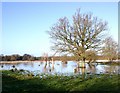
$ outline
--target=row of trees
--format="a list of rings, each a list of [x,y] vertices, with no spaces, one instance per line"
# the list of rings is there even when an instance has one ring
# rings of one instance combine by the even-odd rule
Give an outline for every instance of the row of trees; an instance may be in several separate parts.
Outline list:
[[[101,55],[97,55],[97,53],[96,52],[92,50],[86,51],[86,60],[90,61],[88,62],[93,62],[97,60],[97,59],[104,60],[104,59],[107,60],[113,60],[120,59],[120,52],[117,53],[116,48],[115,48],[108,46],[109,47],[111,48],[107,48],[107,45],[106,47],[103,47],[103,53],[102,51]],[[0,61],[31,61],[40,60],[44,60],[44,56],[38,57],[33,56],[29,54],[25,54],[22,56],[18,55],[20,54],[8,55],[2,55],[4,54],[0,55]],[[76,57],[75,56],[71,56],[63,55],[61,56],[54,56],[54,60],[62,60],[63,61],[76,60]],[[50,57],[49,55],[47,60],[51,61],[49,60],[51,60],[51,55]]]
[[[29,54],[24,54],[23,56],[17,55],[19,54],[16,54],[12,55],[7,55],[3,56],[5,55],[0,55],[0,61],[17,61],[22,60],[23,61],[27,60],[28,61],[39,60],[41,58],[39,57],[35,57]]]

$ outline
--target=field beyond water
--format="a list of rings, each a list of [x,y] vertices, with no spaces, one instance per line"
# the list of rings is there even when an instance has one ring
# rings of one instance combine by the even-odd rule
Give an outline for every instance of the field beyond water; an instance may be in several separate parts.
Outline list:
[[[83,75],[67,76],[49,75],[45,75],[47,74],[33,76],[33,75],[29,73],[28,75],[24,75],[20,72],[14,72],[6,70],[2,71],[2,93],[6,92],[11,93],[32,93],[41,92],[45,93],[49,91],[52,92],[57,92],[55,91],[62,92],[73,92],[77,91],[86,92],[92,92],[100,93],[98,92],[113,93],[118,93],[120,88],[119,86],[120,80],[120,79],[119,75],[111,75],[107,74],[95,75]]]

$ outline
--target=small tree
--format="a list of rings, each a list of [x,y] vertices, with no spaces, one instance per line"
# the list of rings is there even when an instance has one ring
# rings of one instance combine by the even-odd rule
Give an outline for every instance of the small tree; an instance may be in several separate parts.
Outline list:
[[[117,42],[114,41],[113,38],[109,37],[107,37],[104,42],[104,47],[102,48],[102,52],[103,56],[107,57],[107,59],[111,61],[111,60],[116,59],[117,59],[118,55],[118,46]]]
[[[74,55],[77,60],[81,60],[85,62],[86,56],[85,57],[85,52],[90,49],[93,49],[98,50],[100,47],[102,40],[103,42],[104,36],[104,31],[108,30],[107,29],[107,22],[100,20],[96,17],[94,17],[90,14],[82,14],[80,13],[80,9],[78,9],[78,10],[73,16],[72,22],[70,25],[70,21],[66,18],[68,17],[60,18],[56,24],[52,26],[50,31],[48,31],[51,38],[52,38],[54,45],[52,48],[54,50],[56,50],[63,53],[70,54]]]
[[[30,61],[31,55],[27,54],[24,54],[22,59],[23,61],[28,60]]]
[[[97,58],[97,56],[96,51],[92,50],[88,50],[87,52],[86,50],[86,58],[88,61],[88,63],[95,62]]]

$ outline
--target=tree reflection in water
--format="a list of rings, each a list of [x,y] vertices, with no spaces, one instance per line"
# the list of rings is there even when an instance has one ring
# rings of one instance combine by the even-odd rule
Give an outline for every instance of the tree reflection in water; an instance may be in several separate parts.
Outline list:
[[[118,70],[119,72],[118,68],[120,67],[113,65],[107,65],[105,66],[104,67],[105,73],[108,74],[106,73],[111,74],[119,73]]]
[[[54,71],[54,61],[46,61],[44,65],[43,70],[42,72],[46,73],[50,73]]]
[[[86,75],[97,74],[120,74],[120,66],[116,64],[98,64],[97,66],[97,63],[87,64],[86,62],[86,68],[80,68],[81,64],[80,67],[78,63],[77,65],[77,62],[73,61],[64,62],[58,61],[53,61],[49,60],[51,61],[33,62],[23,62],[23,63],[21,62],[17,64],[11,63],[13,64],[3,63],[5,64],[0,64],[0,69],[3,70],[10,70],[14,68],[11,66],[15,65],[15,68],[20,69],[27,70],[38,73],[50,73],[54,74],[58,73],[63,74],[69,73],[70,74],[83,74],[83,77],[86,73]]]
[[[98,66],[93,63],[89,63],[88,66],[87,70],[87,74],[95,74],[97,70],[96,67],[96,66]]]
[[[47,67],[46,69],[47,65],[47,61],[46,60],[43,70],[43,72],[47,73],[45,72],[47,72]]]
[[[81,67],[80,68],[79,63],[77,63],[77,67],[74,69],[74,73],[77,74],[83,75],[82,76],[83,81],[85,78],[85,72],[86,68],[85,67]]]
[[[62,61],[62,68],[66,68],[67,66],[67,61]]]
[[[86,75],[91,74],[96,74],[97,70],[97,66],[96,68],[97,64],[92,63],[88,64],[86,64],[86,67],[83,67],[79,66],[79,63],[77,63],[77,67],[74,69],[74,73],[77,74],[83,75],[82,76],[83,81],[84,80],[86,76]]]
[[[85,68],[81,68],[82,76],[83,81],[85,78]]]

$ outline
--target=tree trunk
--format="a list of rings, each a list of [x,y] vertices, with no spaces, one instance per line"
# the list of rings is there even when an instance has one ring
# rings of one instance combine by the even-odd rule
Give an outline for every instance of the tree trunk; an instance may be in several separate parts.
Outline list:
[[[83,68],[87,67],[85,65],[85,57],[83,57]]]

